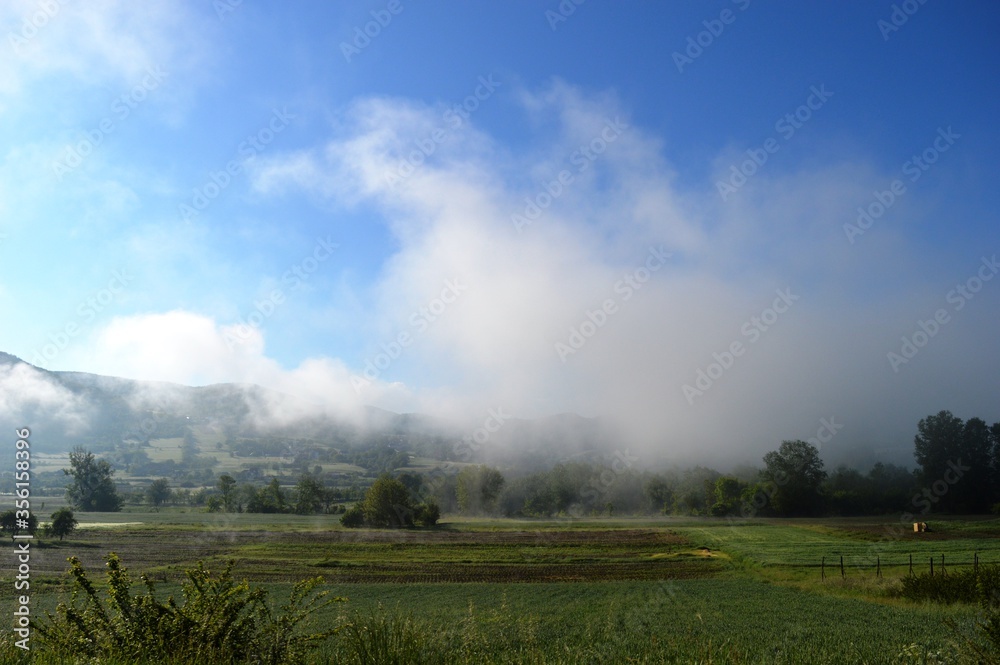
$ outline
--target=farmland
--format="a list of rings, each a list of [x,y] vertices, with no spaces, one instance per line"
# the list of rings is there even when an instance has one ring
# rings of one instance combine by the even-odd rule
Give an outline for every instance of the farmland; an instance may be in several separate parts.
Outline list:
[[[817,662],[923,662],[915,655],[929,651],[950,654],[959,638],[943,621],[952,617],[961,631],[970,633],[978,608],[968,605],[939,606],[909,603],[893,594],[911,552],[917,562],[944,555],[950,567],[969,561],[976,552],[982,561],[1000,561],[1000,524],[996,521],[935,521],[932,534],[897,531],[891,540],[885,534],[892,520],[760,520],[741,524],[711,519],[447,520],[437,529],[345,530],[330,516],[214,514],[165,510],[157,513],[79,514],[82,528],[63,541],[38,541],[32,556],[32,589],[36,614],[67,594],[66,557],[76,555],[96,580],[101,576],[106,552],[115,551],[135,575],[146,573],[170,593],[199,560],[215,571],[235,559],[237,575],[284,597],[293,581],[322,574],[333,593],[349,599],[324,610],[320,623],[389,621],[397,630],[413,632],[430,662]],[[333,637],[317,656],[320,663],[347,648],[342,635]],[[0,586],[0,600],[12,604],[13,582],[9,567]],[[882,559],[882,578],[867,563],[873,555]],[[846,579],[831,564],[845,555]],[[828,560],[827,579],[820,580],[819,561]]]

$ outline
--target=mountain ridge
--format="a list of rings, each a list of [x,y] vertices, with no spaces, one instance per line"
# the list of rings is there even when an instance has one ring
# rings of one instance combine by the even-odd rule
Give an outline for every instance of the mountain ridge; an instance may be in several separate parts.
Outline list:
[[[306,399],[256,384],[226,383],[192,386],[162,381],[148,381],[76,371],[54,371],[34,366],[12,354],[0,351],[0,402],[9,406],[0,417],[0,427],[20,427],[30,423],[46,453],[63,453],[80,444],[106,453],[128,446],[149,446],[151,441],[212,433],[228,446],[240,441],[287,440],[340,448],[368,448],[386,444],[438,459],[511,463],[517,459],[569,459],[609,450],[609,438],[603,421],[566,412],[532,419],[507,416],[486,431],[481,416],[467,418],[468,423],[456,423],[424,412],[398,413],[370,405],[349,417]]]

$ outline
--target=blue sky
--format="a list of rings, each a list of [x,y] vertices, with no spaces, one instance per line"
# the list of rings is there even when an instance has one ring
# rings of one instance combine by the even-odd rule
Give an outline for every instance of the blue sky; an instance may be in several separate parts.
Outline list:
[[[265,4],[249,2],[4,2],[0,78],[1,348],[40,366],[194,384],[257,382],[347,414],[363,404],[475,419],[498,405],[522,417],[569,411],[621,421],[626,438],[668,453],[739,451],[752,460],[784,438],[809,438],[827,417],[842,423],[830,447],[909,448],[917,419],[941,409],[997,421],[999,289],[991,260],[998,250],[996,174],[1000,11],[989,2],[809,3],[746,1],[643,3],[573,2],[433,3],[385,2]]]

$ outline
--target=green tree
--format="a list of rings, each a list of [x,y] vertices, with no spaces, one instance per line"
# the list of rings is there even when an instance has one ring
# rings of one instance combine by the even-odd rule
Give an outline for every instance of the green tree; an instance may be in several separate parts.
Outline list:
[[[816,447],[804,441],[783,441],[778,451],[769,452],[762,458],[767,468],[761,473],[766,483],[773,491],[770,498],[773,508],[779,515],[813,515],[819,513],[822,507],[823,498],[819,491],[821,486],[827,475],[823,468],[823,464]]]
[[[53,534],[58,536],[61,541],[66,536],[71,534],[78,524],[75,518],[73,511],[68,508],[63,508],[58,510],[51,515],[51,529]]]
[[[183,435],[183,441],[181,449],[182,455],[182,464],[195,464],[197,461],[197,455],[198,449],[197,444],[197,440],[190,428],[186,428]]]
[[[280,484],[276,477],[272,477],[271,481],[261,489],[253,493],[248,502],[247,507],[247,512],[252,513],[277,513],[286,512],[287,508],[287,503],[284,490],[281,489]]]
[[[483,465],[471,467],[466,467],[456,477],[456,492],[459,509],[464,512],[477,514],[494,512],[496,506],[496,502],[505,483],[505,479],[499,470]]]
[[[230,474],[223,474],[219,476],[217,486],[222,495],[223,506],[226,512],[232,512],[233,508],[234,491],[236,486],[236,481]]]
[[[948,460],[959,457],[962,444],[963,428],[963,421],[947,411],[941,411],[937,414],[921,419],[918,423],[918,432],[914,439],[914,455],[921,468],[923,483],[931,483],[941,478],[947,468]]]
[[[673,503],[673,490],[666,480],[660,476],[654,476],[644,485],[644,493],[648,500],[652,509],[656,512],[669,512]]]
[[[16,514],[14,510],[8,510],[0,514],[0,530],[14,534],[16,527]]]
[[[17,534],[23,532],[34,534],[37,529],[38,521],[34,514],[29,513],[27,520],[18,520],[14,510],[8,510],[0,515],[0,529],[11,534],[12,537]]]
[[[675,492],[675,511],[684,514],[703,515],[708,513],[715,501],[714,490],[716,480],[721,474],[716,470],[701,466],[696,466],[685,470]]]
[[[993,458],[993,445],[991,427],[980,418],[971,418],[963,425],[962,448],[962,462],[961,477],[958,477],[957,464],[950,467],[957,482],[948,489],[954,496],[953,508],[962,512],[985,513],[989,511],[995,495],[995,488],[991,469]]]
[[[171,493],[169,482],[166,478],[161,478],[153,481],[147,489],[145,494],[147,502],[156,509],[169,500]]]
[[[410,492],[412,496],[419,496],[423,483],[423,478],[419,474],[412,472],[403,472],[396,475],[396,478],[405,485]]]
[[[746,485],[737,479],[731,477],[723,476],[716,479],[714,486],[714,495],[715,501],[711,509],[713,516],[724,516],[734,514],[739,511],[742,493]]]
[[[314,476],[308,473],[303,473],[296,486],[296,496],[295,512],[299,514],[313,514],[322,512],[323,510],[326,498],[326,489],[322,483]]]
[[[378,478],[367,491],[361,503],[361,509],[365,517],[365,521],[369,526],[382,528],[412,526],[413,522],[413,508],[411,504],[409,491],[403,483],[384,474]]]
[[[117,492],[112,477],[114,472],[110,464],[105,460],[97,460],[92,453],[77,445],[69,455],[71,470],[63,469],[64,474],[72,477],[72,481],[67,487],[66,496],[73,507],[79,510],[103,512],[115,512],[120,510],[123,501]]]
[[[414,521],[417,525],[428,527],[435,526],[440,518],[440,509],[436,502],[429,500],[427,502],[419,504],[415,509],[414,514]]]
[[[926,489],[916,503],[926,513],[932,509],[965,512],[982,512],[987,510],[994,497],[991,468],[995,465],[993,428],[977,417],[965,422],[948,411],[942,411],[937,414],[921,419],[918,424],[918,432],[914,439],[914,455],[921,468],[921,481]],[[945,489],[939,492],[935,487]]]

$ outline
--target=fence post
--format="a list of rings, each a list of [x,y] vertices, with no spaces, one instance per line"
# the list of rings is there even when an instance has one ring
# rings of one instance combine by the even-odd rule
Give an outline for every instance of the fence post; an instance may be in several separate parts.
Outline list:
[[[841,555],[840,558],[840,567],[843,580],[844,579],[846,579],[846,572],[845,574],[843,555]]]
[[[941,556],[941,575],[945,575],[946,574],[945,565],[945,560],[944,553],[942,553]]]
[[[880,560],[880,556],[877,556],[877,569],[876,574],[877,572],[877,578],[881,578]]]
[[[974,574],[978,576],[978,553],[974,553]]]
[[[821,580],[825,580],[825,555],[821,560]]]
[[[912,576],[913,574],[913,563],[912,554],[913,553],[909,554],[909,575]]]
[[[933,577],[934,575],[934,562],[933,557],[930,557],[930,576]]]

